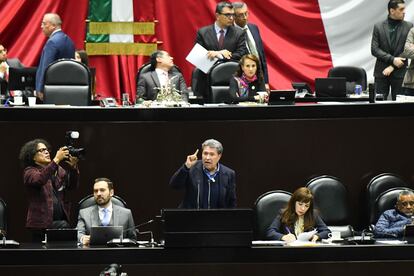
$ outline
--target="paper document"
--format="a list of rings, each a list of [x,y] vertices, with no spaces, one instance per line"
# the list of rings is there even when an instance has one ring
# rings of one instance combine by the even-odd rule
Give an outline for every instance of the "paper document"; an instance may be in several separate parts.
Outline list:
[[[205,73],[207,73],[210,69],[215,63],[218,59],[216,58],[212,60],[210,60],[207,56],[207,52],[208,52],[204,47],[197,43],[196,43],[186,58],[187,62],[188,61],[199,69]]]
[[[297,238],[298,241],[310,241],[313,236],[317,233],[317,230],[311,230],[313,231],[305,232],[304,232],[298,235]]]

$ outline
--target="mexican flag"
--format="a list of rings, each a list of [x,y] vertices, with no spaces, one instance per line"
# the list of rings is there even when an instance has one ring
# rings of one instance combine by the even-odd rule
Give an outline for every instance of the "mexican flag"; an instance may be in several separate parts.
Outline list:
[[[137,35],[155,35],[155,22],[138,22],[138,19],[134,17],[134,0],[89,0],[88,21],[88,28],[86,36],[86,49],[89,55],[148,55],[156,50],[157,45],[154,43],[141,43],[133,38]]]

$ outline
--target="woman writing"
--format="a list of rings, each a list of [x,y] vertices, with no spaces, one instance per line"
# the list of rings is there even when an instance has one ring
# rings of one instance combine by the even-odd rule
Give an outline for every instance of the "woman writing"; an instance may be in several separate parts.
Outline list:
[[[266,89],[261,68],[260,67],[260,61],[255,55],[249,54],[243,56],[240,61],[238,70],[236,72],[234,77],[230,79],[229,88],[231,97],[235,102],[246,101],[253,101],[260,100],[260,96],[256,92],[262,91],[266,91]]]
[[[327,239],[330,231],[326,225],[318,215],[314,213],[313,204],[313,196],[310,190],[304,186],[295,191],[289,201],[286,209],[279,215],[275,219],[267,230],[267,238],[274,240],[283,240],[281,241],[291,242],[296,240],[298,235],[304,232],[312,231],[314,229],[316,230],[316,234],[311,237],[310,241],[314,242],[321,239]]]

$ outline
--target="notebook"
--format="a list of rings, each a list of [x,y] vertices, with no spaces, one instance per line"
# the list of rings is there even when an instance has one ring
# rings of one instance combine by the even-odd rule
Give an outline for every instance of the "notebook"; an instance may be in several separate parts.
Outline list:
[[[316,97],[346,97],[346,78],[342,77],[332,77],[328,78],[317,78],[315,79],[315,83]]]
[[[46,237],[45,235],[46,246],[50,247],[51,246],[59,246],[70,247],[77,246],[77,229],[46,229]]]
[[[113,239],[118,239],[122,238],[123,234],[123,227],[121,226],[97,226],[95,227],[91,227],[90,238],[90,245],[106,245],[108,241],[112,240]]]
[[[271,90],[269,95],[269,99],[268,104],[271,105],[291,105],[295,103],[295,100],[296,90]]]

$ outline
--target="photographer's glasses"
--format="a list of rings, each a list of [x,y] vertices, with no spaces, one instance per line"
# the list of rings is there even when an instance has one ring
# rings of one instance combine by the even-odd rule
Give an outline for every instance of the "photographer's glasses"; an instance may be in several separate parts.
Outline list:
[[[50,151],[46,148],[40,148],[42,149],[38,149],[37,152],[42,153],[48,152]]]

